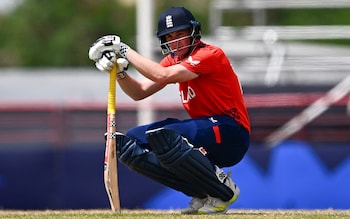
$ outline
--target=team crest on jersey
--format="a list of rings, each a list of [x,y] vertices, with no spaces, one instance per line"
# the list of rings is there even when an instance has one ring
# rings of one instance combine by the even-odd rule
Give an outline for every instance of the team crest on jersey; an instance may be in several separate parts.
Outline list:
[[[167,15],[166,18],[166,27],[169,28],[173,27],[173,20],[171,15]]]
[[[190,57],[185,61],[188,63],[193,66],[197,65],[201,62],[198,60],[193,60],[192,56],[188,56]]]

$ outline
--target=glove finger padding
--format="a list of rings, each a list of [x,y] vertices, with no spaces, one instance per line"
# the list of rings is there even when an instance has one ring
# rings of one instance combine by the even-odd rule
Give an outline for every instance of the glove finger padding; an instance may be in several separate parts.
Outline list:
[[[90,48],[89,51],[89,58],[94,61],[100,60],[105,52],[108,51],[114,51],[116,54],[119,53],[120,47],[120,37],[115,35],[106,35],[108,36],[104,36],[96,40]]]
[[[129,64],[128,60],[127,60],[124,58],[118,58],[117,61],[118,74],[120,72],[126,71],[128,68]]]
[[[98,60],[95,64],[97,68],[101,71],[103,71],[109,73],[115,64],[117,59],[116,57],[117,57],[115,53],[111,51],[107,52],[105,52],[102,56],[102,58]],[[119,66],[118,67],[119,69]]]

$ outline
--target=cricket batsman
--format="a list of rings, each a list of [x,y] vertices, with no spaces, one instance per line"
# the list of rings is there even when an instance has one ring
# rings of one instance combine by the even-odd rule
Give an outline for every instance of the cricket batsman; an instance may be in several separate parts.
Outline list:
[[[89,51],[89,58],[95,62],[98,69],[108,73],[114,65],[118,64],[117,82],[123,91],[135,101],[146,98],[154,94],[169,84],[178,83],[179,94],[184,108],[191,118],[184,120],[171,118],[132,128],[125,134],[117,133],[117,149],[119,161],[132,170],[137,172],[158,182],[192,197],[188,207],[181,212],[185,214],[218,214],[226,213],[232,203],[236,201],[240,193],[240,189],[231,178],[230,174],[226,174],[221,168],[233,166],[240,162],[248,150],[250,135],[250,123],[239,80],[223,50],[215,46],[204,43],[201,39],[201,23],[196,20],[191,12],[183,7],[171,7],[163,12],[159,17],[157,35],[164,58],[157,63],[141,55],[120,40],[117,35],[109,35],[99,38],[91,47]],[[137,71],[148,79],[140,81],[130,76],[125,70],[130,62]]]

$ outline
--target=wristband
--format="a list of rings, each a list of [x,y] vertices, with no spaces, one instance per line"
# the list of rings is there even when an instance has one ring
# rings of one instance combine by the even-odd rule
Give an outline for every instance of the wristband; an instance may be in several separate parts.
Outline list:
[[[117,73],[117,80],[120,80],[125,79],[126,75],[126,72],[124,71]]]

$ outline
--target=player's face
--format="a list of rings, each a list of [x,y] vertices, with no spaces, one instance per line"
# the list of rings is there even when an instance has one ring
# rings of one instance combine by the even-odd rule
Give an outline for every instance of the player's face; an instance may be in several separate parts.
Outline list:
[[[176,52],[176,55],[180,57],[184,56],[188,51],[189,47],[191,43],[191,39],[190,32],[189,30],[182,30],[174,32],[173,32],[166,35],[165,38],[166,41],[170,47],[170,49],[174,52]]]

